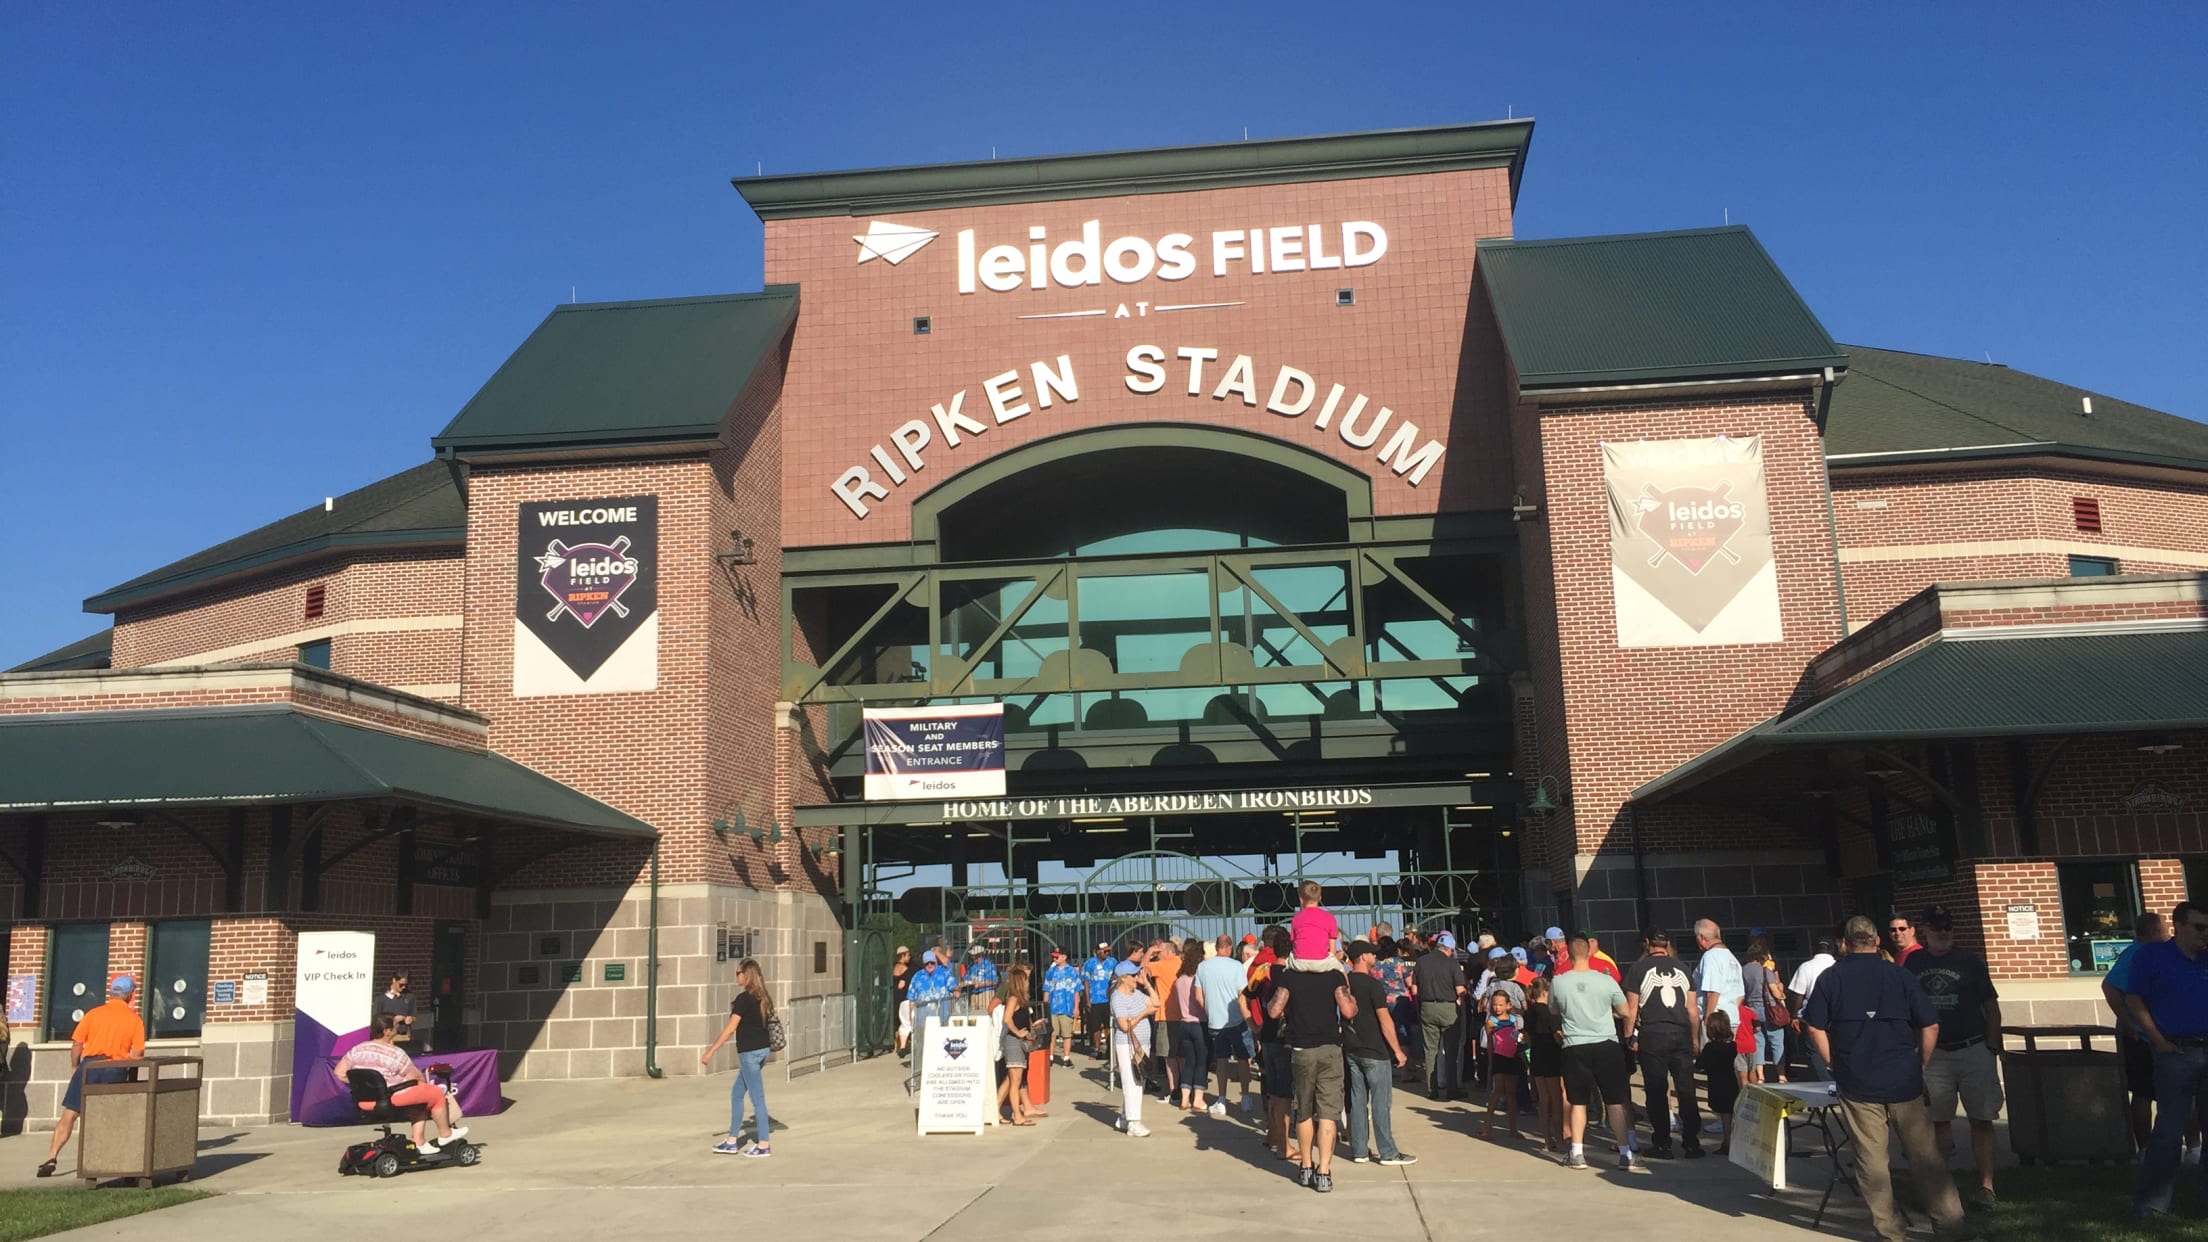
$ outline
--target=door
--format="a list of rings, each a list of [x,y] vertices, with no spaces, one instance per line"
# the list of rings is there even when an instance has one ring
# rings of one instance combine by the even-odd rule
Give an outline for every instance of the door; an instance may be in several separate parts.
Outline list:
[[[86,1012],[104,1002],[107,980],[109,926],[104,923],[70,923],[53,926],[50,935],[50,981],[46,1038],[50,1041],[67,1041]]]
[[[467,923],[459,921],[439,920],[435,926],[431,985],[432,1024],[431,1039],[436,1050],[449,1051],[460,1048],[464,1041],[465,976],[467,957]]]
[[[148,1038],[190,1037],[201,1034],[208,983],[211,923],[205,919],[157,922],[151,929],[148,977],[143,985],[148,1005]]]

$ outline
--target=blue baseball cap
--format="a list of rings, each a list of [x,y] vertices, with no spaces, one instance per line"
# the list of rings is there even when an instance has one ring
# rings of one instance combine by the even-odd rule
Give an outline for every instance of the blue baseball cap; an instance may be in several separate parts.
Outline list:
[[[923,963],[929,965],[937,964],[937,956],[933,948],[923,952],[922,959]]]
[[[110,995],[127,996],[133,994],[135,987],[135,982],[133,976],[127,973],[112,976],[108,988]]]
[[[1118,963],[1114,970],[1115,976],[1131,976],[1139,973],[1139,967],[1135,962],[1124,960]]]
[[[1544,934],[1544,939],[1550,941],[1565,940],[1565,935],[1562,929],[1557,926],[1552,926],[1547,928]]]
[[[1453,950],[1456,946],[1455,938],[1451,933],[1444,931],[1435,935],[1434,942],[1441,948]]]
[[[1513,946],[1510,951],[1512,958],[1517,962],[1521,964],[1528,962],[1528,952],[1523,946]]]

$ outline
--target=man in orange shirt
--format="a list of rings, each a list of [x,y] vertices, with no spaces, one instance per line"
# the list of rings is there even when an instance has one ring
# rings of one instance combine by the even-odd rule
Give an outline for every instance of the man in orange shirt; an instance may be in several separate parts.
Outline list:
[[[121,1081],[126,1071],[94,1068],[98,1061],[135,1059],[144,1055],[145,1025],[130,1003],[136,986],[133,977],[126,973],[111,978],[106,1002],[84,1015],[72,1034],[73,1073],[65,1090],[62,1109],[46,1160],[36,1169],[36,1177],[49,1177],[55,1174],[58,1157],[71,1135],[82,1108],[82,1087],[87,1080],[97,1083]]]
[[[1178,1045],[1182,1025],[1186,1020],[1174,992],[1174,987],[1184,964],[1177,945],[1170,939],[1160,938],[1146,956],[1143,971],[1151,982],[1153,1003],[1154,1052],[1164,1069],[1166,1083],[1163,1097],[1169,1102],[1175,1097],[1179,1083],[1179,1066]]]

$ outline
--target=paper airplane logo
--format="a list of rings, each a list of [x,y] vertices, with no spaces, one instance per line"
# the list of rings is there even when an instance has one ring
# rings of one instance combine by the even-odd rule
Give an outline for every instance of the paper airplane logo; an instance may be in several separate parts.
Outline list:
[[[874,258],[881,258],[894,267],[933,241],[940,234],[930,230],[877,220],[870,223],[867,233],[853,238],[861,247],[858,262],[863,263]]]

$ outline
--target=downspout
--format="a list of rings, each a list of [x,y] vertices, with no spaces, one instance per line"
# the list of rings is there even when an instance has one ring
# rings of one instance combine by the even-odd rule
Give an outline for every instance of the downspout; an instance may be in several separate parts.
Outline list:
[[[1651,927],[1647,871],[1638,804],[1629,802],[1626,807],[1635,873],[1637,915],[1641,929]]]
[[[1844,574],[1840,558],[1836,509],[1832,494],[1829,463],[1820,451],[1820,463],[1824,470],[1823,484],[1828,513],[1828,537],[1834,556],[1834,580],[1842,637],[1850,636],[1852,629],[1845,599]],[[1846,377],[1846,371],[1827,367],[1816,386],[1816,410],[1815,421],[1819,434],[1821,450],[1828,418],[1832,389]]]
[[[664,1072],[656,1061],[657,1031],[657,985],[659,970],[658,946],[660,909],[659,904],[660,871],[659,866],[659,841],[655,836],[650,861],[649,902],[646,979],[645,1073],[649,1079],[664,1078]]]

